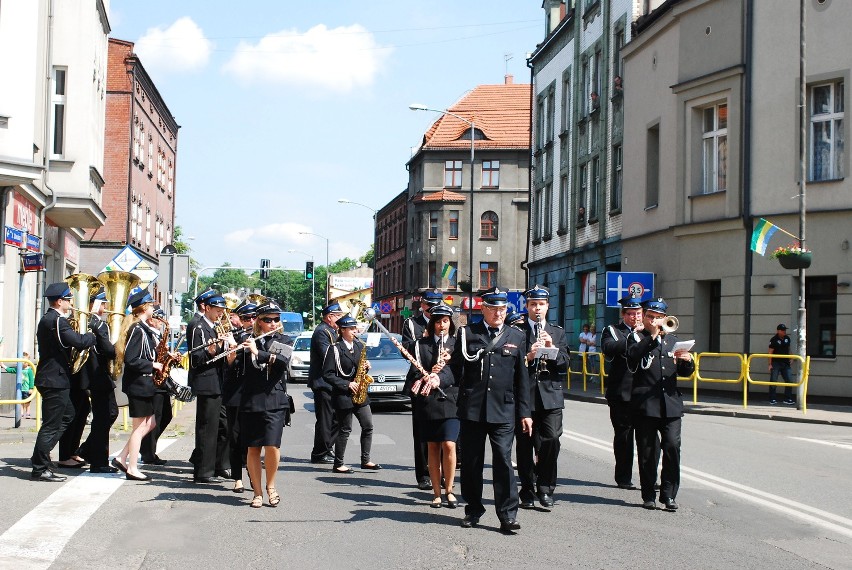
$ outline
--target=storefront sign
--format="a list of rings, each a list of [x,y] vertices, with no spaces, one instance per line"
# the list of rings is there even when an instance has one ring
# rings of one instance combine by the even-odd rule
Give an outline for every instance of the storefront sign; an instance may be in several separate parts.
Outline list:
[[[45,219],[45,226],[44,239],[46,248],[54,251],[57,249],[59,241],[59,228],[48,219]]]
[[[22,196],[17,193],[13,193],[13,225],[18,228],[25,230],[31,233],[38,233],[38,219],[35,206]]]

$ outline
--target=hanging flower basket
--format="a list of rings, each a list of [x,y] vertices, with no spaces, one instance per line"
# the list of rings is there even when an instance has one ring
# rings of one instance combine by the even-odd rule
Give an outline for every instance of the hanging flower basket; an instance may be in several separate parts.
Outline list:
[[[777,259],[782,267],[786,269],[804,269],[810,267],[812,260],[812,251],[802,248],[799,243],[795,243],[790,245],[777,248],[770,257]]]

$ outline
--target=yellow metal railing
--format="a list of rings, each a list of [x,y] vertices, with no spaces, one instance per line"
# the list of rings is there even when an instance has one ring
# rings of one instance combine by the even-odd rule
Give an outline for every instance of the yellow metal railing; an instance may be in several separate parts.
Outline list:
[[[581,370],[577,371],[571,370],[570,364],[567,373],[568,386],[570,390],[570,384],[573,375],[581,376],[583,384],[583,391],[587,391],[587,387],[590,377],[597,377],[600,381],[600,388],[601,394],[604,394],[604,386],[606,374],[604,370],[604,363],[603,354],[598,352],[585,352],[581,353],[576,353],[580,356],[581,362]],[[591,371],[589,365],[590,360],[589,358],[590,354],[593,358],[591,360],[593,363],[596,359],[598,366],[596,372]]]
[[[798,355],[784,355],[763,353],[748,355],[745,371],[745,375],[747,384],[761,385],[766,386],[803,387],[801,404],[803,415],[807,410],[807,390],[810,362],[810,356],[803,358]],[[752,359],[771,359],[783,359],[796,360],[801,363],[801,371],[798,382],[776,382],[757,380],[752,378],[750,372],[751,363]],[[744,408],[748,404],[744,402]]]
[[[0,405],[14,405],[28,403],[35,400],[36,418],[36,426],[37,430],[40,429],[41,423],[41,397],[37,389],[34,386],[29,398],[18,400],[0,400]],[[15,364],[20,363],[29,364],[35,373],[36,368],[35,364],[30,360],[22,358],[0,358],[0,367],[4,367],[3,364]]]

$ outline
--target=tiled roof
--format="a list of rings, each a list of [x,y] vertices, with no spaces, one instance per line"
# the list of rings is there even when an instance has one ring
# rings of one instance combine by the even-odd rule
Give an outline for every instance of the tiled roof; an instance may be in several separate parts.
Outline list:
[[[455,192],[446,190],[439,191],[427,194],[419,194],[413,199],[417,202],[465,202],[466,198],[465,195]]]
[[[485,136],[485,140],[475,140],[475,149],[529,149],[530,125],[530,100],[531,86],[527,84],[499,84],[497,85],[480,85],[451,106],[447,110],[473,122]],[[450,115],[441,115],[424,135],[422,149],[447,149],[470,148],[469,127],[466,123]]]

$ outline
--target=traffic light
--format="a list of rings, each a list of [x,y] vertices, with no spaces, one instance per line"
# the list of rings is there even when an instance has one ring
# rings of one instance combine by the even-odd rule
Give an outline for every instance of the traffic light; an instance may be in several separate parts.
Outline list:
[[[314,261],[307,261],[305,269],[305,281],[314,280]]]
[[[260,280],[266,280],[269,278],[269,274],[270,260],[268,259],[261,259]]]

